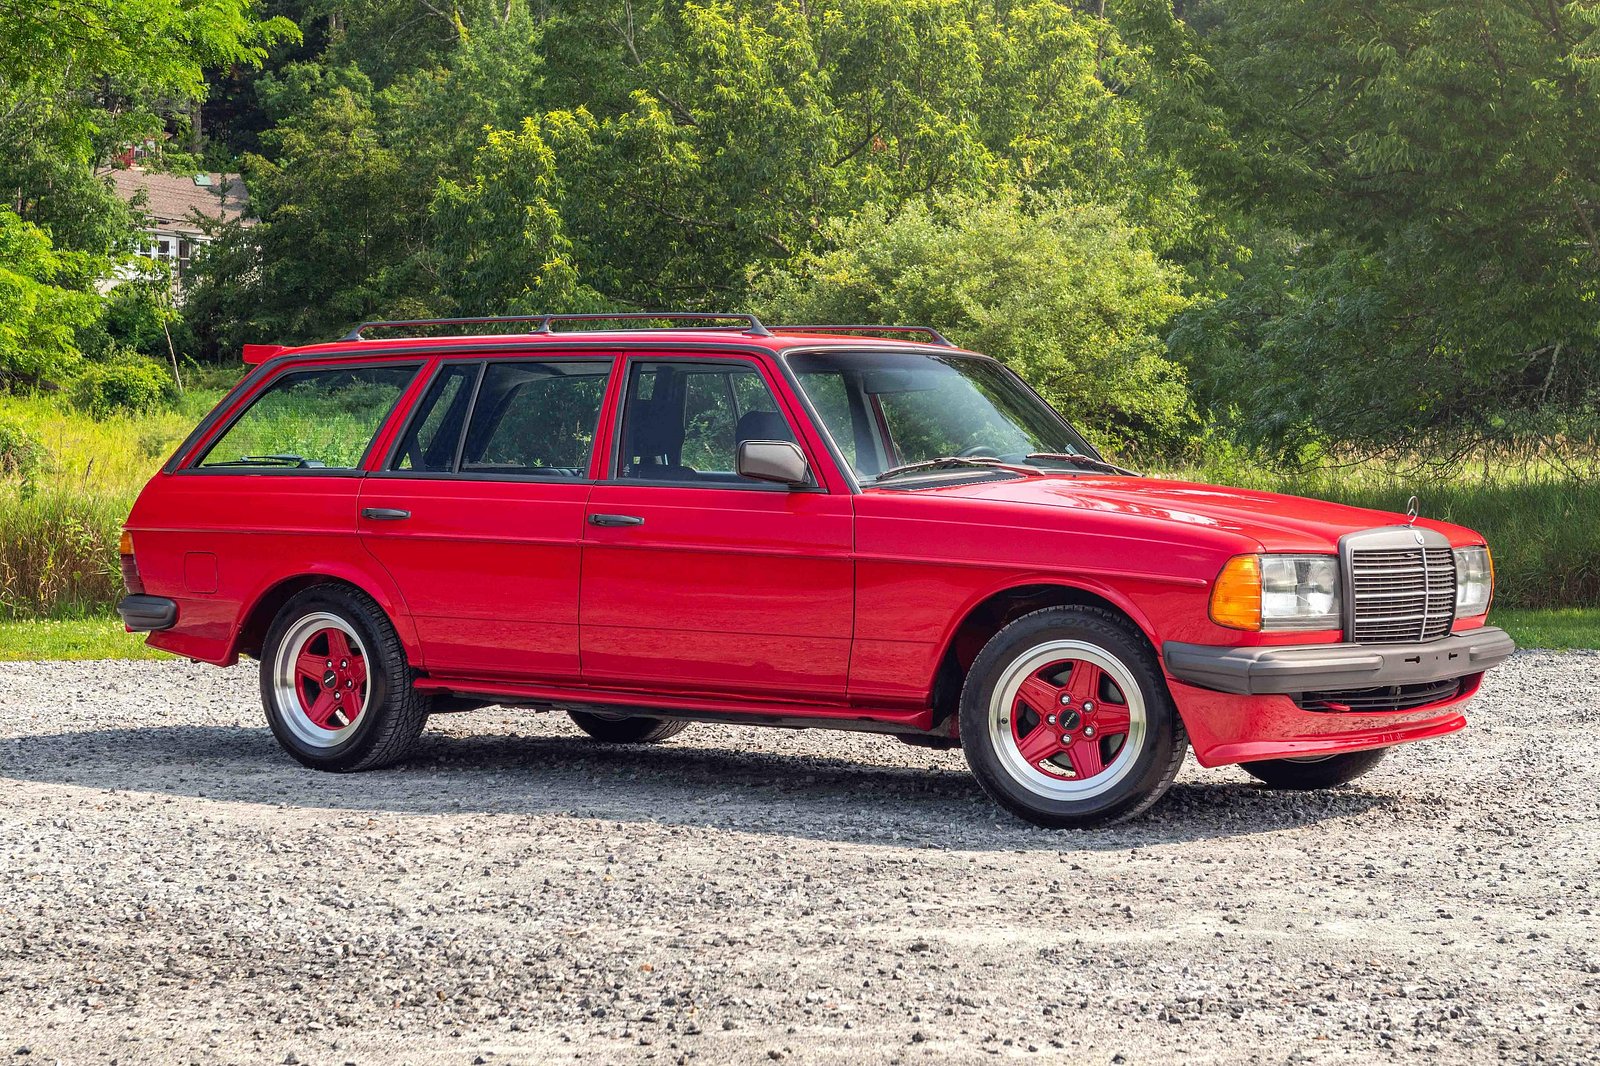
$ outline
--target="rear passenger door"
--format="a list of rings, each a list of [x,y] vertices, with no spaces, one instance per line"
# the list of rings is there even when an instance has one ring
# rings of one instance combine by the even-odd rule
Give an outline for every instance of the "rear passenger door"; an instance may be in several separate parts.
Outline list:
[[[808,700],[841,700],[845,693],[853,612],[852,498],[830,494],[820,484],[794,489],[739,477],[733,468],[740,440],[801,440],[775,381],[753,360],[660,357],[629,359],[618,436],[608,480],[595,486],[588,506],[581,601],[583,678],[592,685]]]
[[[364,543],[392,574],[413,616],[428,671],[436,677],[572,680],[579,676],[578,605],[580,554],[595,437],[613,358],[588,355],[442,362],[380,471],[368,477],[361,492],[359,526]]]

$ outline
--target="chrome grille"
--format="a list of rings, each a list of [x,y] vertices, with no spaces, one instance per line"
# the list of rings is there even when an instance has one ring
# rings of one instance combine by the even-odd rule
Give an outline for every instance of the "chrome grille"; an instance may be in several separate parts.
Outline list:
[[[1448,636],[1453,625],[1456,593],[1453,551],[1448,547],[1416,547],[1354,550],[1350,557],[1352,607],[1350,639],[1360,643],[1392,643],[1423,642]]]

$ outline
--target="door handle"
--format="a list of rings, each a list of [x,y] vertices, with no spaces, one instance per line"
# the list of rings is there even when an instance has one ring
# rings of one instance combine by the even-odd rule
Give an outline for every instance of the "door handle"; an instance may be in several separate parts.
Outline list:
[[[630,515],[593,513],[588,516],[589,523],[596,526],[616,527],[627,526],[639,526],[644,524],[644,518]]]
[[[412,515],[409,510],[393,508],[367,507],[361,510],[362,517],[370,520],[393,521],[409,519]]]

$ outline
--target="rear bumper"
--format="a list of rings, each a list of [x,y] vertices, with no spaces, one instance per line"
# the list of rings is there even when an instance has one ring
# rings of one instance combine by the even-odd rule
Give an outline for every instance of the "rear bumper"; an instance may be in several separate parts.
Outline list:
[[[1387,685],[1412,685],[1476,675],[1503,662],[1517,649],[1503,629],[1484,627],[1423,644],[1362,645],[1345,643],[1335,644],[1251,647],[1223,647],[1167,642],[1163,648],[1166,671],[1171,678],[1200,688],[1238,695],[1276,695],[1329,690],[1363,689]]]
[[[117,606],[117,611],[125,627],[131,632],[154,632],[170,629],[177,623],[177,603],[169,598],[138,594],[124,596]]]

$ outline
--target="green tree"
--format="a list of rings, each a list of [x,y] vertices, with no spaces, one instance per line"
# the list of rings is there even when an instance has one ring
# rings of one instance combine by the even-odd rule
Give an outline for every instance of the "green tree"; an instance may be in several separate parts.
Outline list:
[[[997,197],[947,197],[929,207],[915,201],[893,218],[880,206],[869,206],[854,218],[829,226],[830,249],[800,256],[792,265],[758,278],[756,293],[761,313],[778,322],[882,322],[938,325],[954,342],[1002,358],[1078,425],[1106,446],[1175,444],[1188,428],[1191,413],[1182,370],[1166,358],[1160,330],[1184,305],[1183,274],[1156,257],[1147,239],[1109,206],[1077,203],[1063,196],[1013,193]]]
[[[1381,4],[1342,0],[1311,6],[1271,0],[1219,0],[1196,7],[1192,46],[1208,72],[1198,88],[1214,122],[1200,125],[1189,149],[1195,171],[1247,240],[1208,281],[1218,299],[1186,316],[1174,337],[1213,410],[1233,411],[1245,436],[1288,454],[1318,440],[1366,449],[1458,450],[1482,442],[1533,436],[1569,440],[1594,434],[1600,402],[1600,236],[1600,88],[1595,7],[1587,3],[1528,4],[1506,0]]]
[[[442,292],[455,312],[468,316],[487,306],[508,313],[599,309],[599,296],[581,287],[558,210],[552,205],[556,190],[554,155],[530,119],[516,132],[490,132],[468,182],[442,181],[431,207],[430,224],[440,234],[434,243]]]
[[[74,369],[79,359],[75,333],[93,322],[96,312],[91,257],[55,250],[46,231],[21,219],[7,208],[0,208],[0,384],[36,384]]]
[[[109,255],[129,236],[128,218],[92,172],[114,149],[161,130],[164,120],[204,96],[206,67],[260,64],[271,44],[295,36],[295,26],[283,18],[256,18],[254,0],[0,0],[0,189],[21,217],[49,227],[58,246]]]

